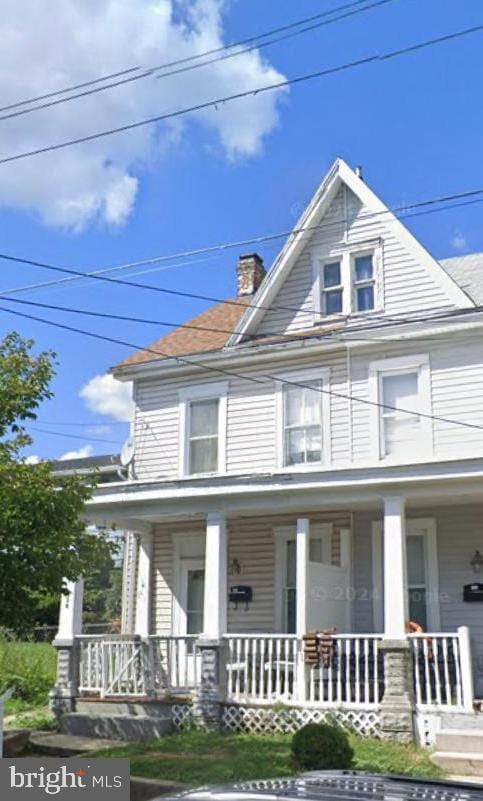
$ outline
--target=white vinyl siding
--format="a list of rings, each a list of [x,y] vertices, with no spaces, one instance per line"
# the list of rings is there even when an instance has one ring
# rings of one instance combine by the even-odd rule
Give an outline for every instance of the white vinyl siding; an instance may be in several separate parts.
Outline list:
[[[341,349],[319,356],[297,358],[296,362],[285,359],[268,367],[264,365],[246,372],[246,377],[230,377],[226,417],[226,473],[233,475],[272,472],[280,467],[277,422],[277,388],[274,382],[253,383],[248,377],[259,379],[268,372],[274,375],[320,375],[320,365],[329,370],[329,383],[325,385],[336,394],[324,397],[329,409],[330,424],[325,443],[328,455],[321,468],[333,469],[372,464],[380,459],[374,446],[380,436],[371,423],[374,417],[376,429],[379,423],[379,411],[366,402],[377,398],[377,390],[372,397],[370,387],[370,366],[373,361],[407,359],[411,365],[412,354],[418,355],[423,347],[428,357],[429,389],[429,412],[435,419],[425,419],[428,433],[434,444],[426,459],[468,458],[483,455],[483,361],[480,333],[450,334],[446,337],[427,338],[425,342],[394,341],[352,350],[349,355]],[[189,388],[193,378],[138,381],[136,388],[135,434],[136,440],[135,473],[138,479],[175,480],[179,475],[180,390]],[[438,418],[443,418],[475,424],[481,428],[464,427]],[[206,374],[194,380],[211,384],[214,378]],[[405,461],[412,461],[410,453]]]

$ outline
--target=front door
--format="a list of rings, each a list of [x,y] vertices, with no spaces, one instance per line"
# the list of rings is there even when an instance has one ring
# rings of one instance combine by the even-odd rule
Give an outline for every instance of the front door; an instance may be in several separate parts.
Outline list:
[[[408,620],[421,626],[424,631],[439,631],[440,627],[437,551],[435,519],[410,519],[406,521],[407,596]],[[373,593],[374,611],[374,622],[376,631],[383,631],[384,609],[384,596],[383,563],[384,546],[382,534],[382,524],[376,523],[373,528],[373,571],[374,589]]]

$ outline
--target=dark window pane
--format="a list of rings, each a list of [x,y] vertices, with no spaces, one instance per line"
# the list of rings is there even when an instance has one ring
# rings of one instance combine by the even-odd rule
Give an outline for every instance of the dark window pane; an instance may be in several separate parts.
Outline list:
[[[373,262],[372,255],[363,255],[365,256],[355,257],[355,276],[357,282],[361,281],[370,280],[373,278]]]
[[[357,311],[363,311],[372,310],[374,307],[374,287],[371,285],[357,289]]]
[[[326,314],[336,314],[342,312],[342,290],[338,290],[325,293],[325,310]]]
[[[415,588],[409,589],[409,616],[411,621],[417,623],[427,632],[427,615],[426,592],[425,588],[420,588]]]
[[[288,589],[287,592],[287,607],[286,612],[287,618],[286,622],[287,626],[287,633],[292,634],[296,632],[296,589]]]
[[[340,262],[333,262],[335,263],[324,264],[324,287],[327,288],[340,285],[341,281],[340,278]]]
[[[205,438],[207,439],[192,440],[190,444],[190,472],[193,474],[217,472],[218,466],[218,442],[217,438]]]

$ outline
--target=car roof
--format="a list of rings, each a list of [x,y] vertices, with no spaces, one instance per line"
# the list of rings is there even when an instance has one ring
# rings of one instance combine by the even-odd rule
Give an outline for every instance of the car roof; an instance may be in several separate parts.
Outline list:
[[[431,780],[420,778],[371,774],[357,771],[319,771],[292,778],[242,782],[227,786],[211,788],[205,787],[183,793],[179,798],[189,801],[207,801],[212,798],[216,801],[266,801],[278,799],[313,801],[365,801],[369,798],[373,801],[413,801],[483,801],[483,787],[466,783]]]

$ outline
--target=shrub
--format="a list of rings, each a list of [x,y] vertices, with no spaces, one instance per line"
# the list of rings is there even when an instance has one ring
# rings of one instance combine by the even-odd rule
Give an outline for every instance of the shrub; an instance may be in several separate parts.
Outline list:
[[[292,755],[297,767],[309,770],[338,769],[350,768],[353,757],[353,751],[345,731],[338,726],[321,723],[308,723],[293,735],[291,746]]]
[[[56,651],[49,643],[37,643],[8,641],[0,641],[0,694],[10,687],[14,688],[16,701],[23,701],[28,706],[42,705],[47,703],[49,691],[55,682],[56,664]]]

